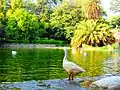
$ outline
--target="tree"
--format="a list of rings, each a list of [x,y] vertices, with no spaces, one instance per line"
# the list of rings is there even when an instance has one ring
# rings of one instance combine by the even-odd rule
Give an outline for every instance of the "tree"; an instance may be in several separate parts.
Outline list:
[[[42,5],[46,5],[50,8],[53,8],[60,4],[62,1],[63,0],[37,0],[37,4],[38,3]]]
[[[3,21],[5,9],[6,4],[5,6],[5,0],[0,0],[0,23],[2,19]]]
[[[5,34],[4,32],[5,26],[4,27],[5,22],[5,18],[6,8],[6,1],[4,0],[0,0],[0,37],[4,38]]]
[[[82,8],[81,9],[83,13],[86,17],[86,19],[85,19],[76,25],[77,28],[75,30],[74,35],[71,41],[71,43],[72,47],[79,48],[83,47],[82,46],[82,44],[85,44],[93,46],[102,46],[113,43],[115,40],[113,36],[112,32],[109,31],[109,27],[107,23],[106,23],[104,19],[101,18],[102,14],[104,13],[102,7],[100,5],[100,0],[80,0],[80,1],[78,0],[80,4],[81,5],[77,5]]]
[[[50,10],[57,6],[57,5],[61,3],[61,0],[34,0],[36,1],[30,0],[24,0],[23,3],[24,1],[23,5],[25,9],[32,13],[36,13],[38,15],[39,14],[44,10]]]
[[[72,7],[72,6],[65,2],[61,2],[63,3],[55,9],[54,9],[52,14],[50,16],[50,24],[52,28],[55,33],[55,37],[61,37],[65,36],[67,38],[65,39],[71,40],[72,37],[75,29],[77,27],[75,27],[77,23],[78,23],[82,20],[84,19],[84,18],[81,13],[81,8]]]
[[[110,10],[114,12],[119,12],[120,14],[120,0],[111,0],[110,5]]]
[[[102,11],[101,13],[102,9],[100,5],[100,0],[75,0],[75,2],[77,5],[77,7],[81,7],[82,11],[88,20],[89,19],[96,19],[100,18]]]
[[[38,18],[35,14],[31,14],[26,11],[27,10],[20,8],[22,9],[17,8],[17,9],[13,11],[11,8],[7,13],[7,17],[8,21],[6,27],[6,32],[7,38],[17,40],[29,40],[27,41],[32,42],[32,40],[34,40],[38,38],[39,38],[41,32],[44,32],[44,25],[40,22],[38,22]]]
[[[92,2],[94,3],[90,3],[87,8],[87,18],[90,19],[98,19],[100,17],[100,13],[99,4],[98,6],[96,2]]]
[[[10,1],[11,5],[11,9],[13,9],[13,10],[17,8],[21,8],[22,6],[22,0],[12,0]]]
[[[113,28],[120,28],[120,16],[115,16],[111,18],[110,23],[111,27]],[[116,27],[116,26],[117,26],[118,27]]]

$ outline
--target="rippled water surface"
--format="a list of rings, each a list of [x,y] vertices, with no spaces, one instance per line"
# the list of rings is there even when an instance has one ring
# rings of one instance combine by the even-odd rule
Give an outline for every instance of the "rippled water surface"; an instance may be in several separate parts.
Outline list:
[[[0,82],[16,82],[20,81],[37,80],[43,80],[54,79],[58,79],[67,78],[67,73],[63,70],[62,66],[62,62],[64,55],[64,51],[61,49],[54,49],[42,48],[40,49],[16,49],[17,53],[14,57],[12,54],[12,49],[0,49]],[[72,61],[79,65],[87,71],[76,76],[77,77],[83,77],[88,76],[92,77],[97,76],[108,73],[119,73],[120,71],[119,69],[120,63],[116,62],[118,59],[120,55],[120,53],[119,52],[97,51],[80,51],[78,50],[75,52],[70,49],[69,51],[68,49],[68,60]],[[114,64],[111,64],[112,63]]]

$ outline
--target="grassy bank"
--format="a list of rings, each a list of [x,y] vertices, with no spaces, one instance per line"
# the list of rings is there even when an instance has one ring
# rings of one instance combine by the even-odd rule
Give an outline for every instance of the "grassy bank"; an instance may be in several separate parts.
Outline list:
[[[28,44],[32,43],[35,44],[55,44],[57,46],[66,46],[67,42],[66,44],[66,41],[51,39],[46,38],[42,38],[38,40],[32,40],[34,41],[30,42],[27,40],[10,40],[4,41],[7,43],[15,43]],[[103,46],[101,47],[95,47],[83,44],[83,45],[82,49],[86,51],[89,50],[102,51],[111,51],[115,50],[115,49],[120,47],[120,45],[117,43],[115,43],[115,44]],[[0,41],[5,42],[2,40],[4,39],[0,39]],[[67,44],[67,46],[68,46],[68,45]]]
[[[83,45],[83,50],[87,51],[88,50],[101,51],[113,51],[120,46],[118,45],[120,44],[115,43],[115,44],[103,46],[101,47],[95,47],[87,45]]]
[[[50,39],[46,38],[42,38],[38,40],[34,40],[30,42],[27,40],[8,40],[5,42],[10,43],[21,43],[25,44],[29,43],[40,44],[53,44],[60,45],[61,46],[66,44],[66,42],[61,40]]]

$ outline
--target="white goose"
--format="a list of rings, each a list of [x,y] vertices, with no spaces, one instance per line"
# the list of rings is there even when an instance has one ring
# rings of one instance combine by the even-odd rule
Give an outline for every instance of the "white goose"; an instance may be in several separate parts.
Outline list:
[[[73,75],[75,75],[81,72],[82,72],[86,71],[74,63],[67,60],[67,48],[64,47],[65,57],[64,55],[63,62],[63,67],[68,74],[69,76],[69,80],[73,80]]]
[[[12,52],[13,57],[14,56],[18,53],[14,50]]]

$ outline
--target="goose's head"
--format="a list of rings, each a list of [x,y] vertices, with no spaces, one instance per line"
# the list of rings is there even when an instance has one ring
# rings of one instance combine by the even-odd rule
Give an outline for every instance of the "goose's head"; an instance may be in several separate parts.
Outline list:
[[[12,52],[13,55],[16,55],[17,53],[14,49]]]

